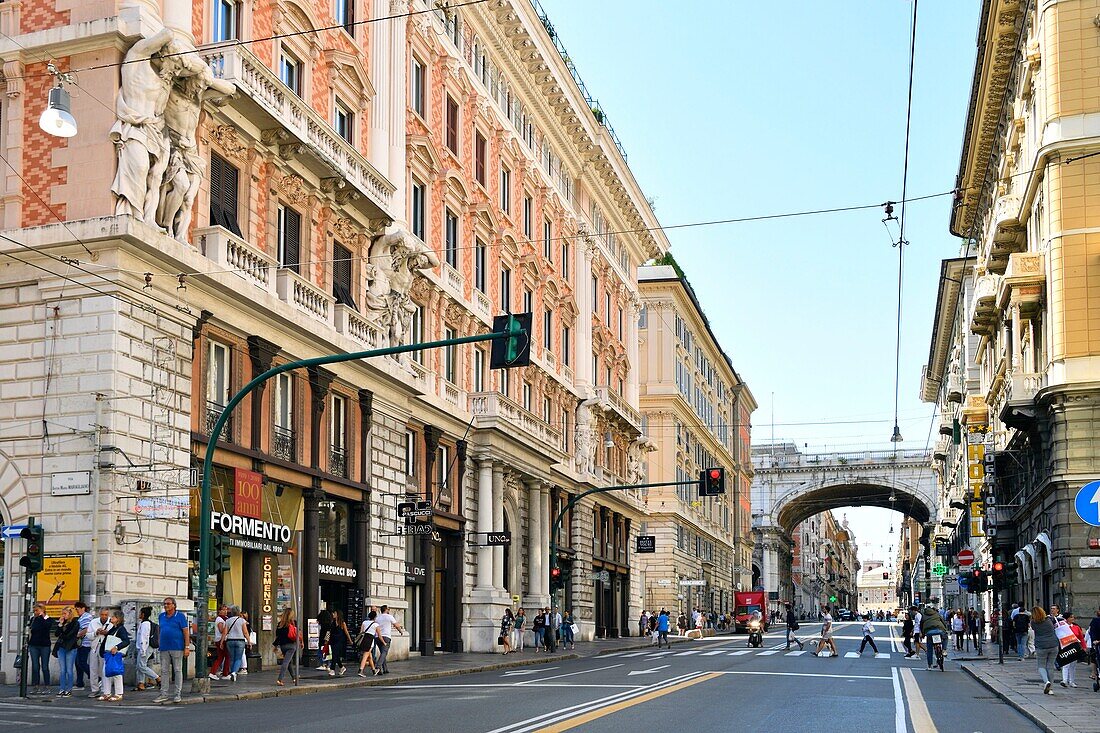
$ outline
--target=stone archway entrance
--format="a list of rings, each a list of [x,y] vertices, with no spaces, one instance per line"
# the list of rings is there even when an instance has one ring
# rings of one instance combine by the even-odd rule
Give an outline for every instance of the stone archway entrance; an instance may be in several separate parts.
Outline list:
[[[22,606],[20,605],[23,576],[17,572],[14,543],[0,538],[0,633],[4,639],[0,643],[0,684],[6,684],[15,679],[14,661],[19,650]],[[25,522],[29,514],[29,499],[23,479],[12,460],[0,451],[0,524],[5,526]]]

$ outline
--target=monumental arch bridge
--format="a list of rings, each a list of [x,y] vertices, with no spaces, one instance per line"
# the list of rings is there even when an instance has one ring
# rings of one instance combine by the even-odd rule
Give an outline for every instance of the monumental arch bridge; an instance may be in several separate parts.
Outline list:
[[[938,482],[932,467],[932,455],[924,450],[823,453],[802,453],[791,443],[753,446],[752,454],[755,473],[751,493],[754,532],[757,537],[759,583],[768,591],[779,591],[779,600],[789,600],[792,591],[791,568],[794,529],[803,521],[827,510],[851,506],[872,506],[895,510],[915,520],[926,528],[921,541],[927,550],[928,537],[937,520]]]

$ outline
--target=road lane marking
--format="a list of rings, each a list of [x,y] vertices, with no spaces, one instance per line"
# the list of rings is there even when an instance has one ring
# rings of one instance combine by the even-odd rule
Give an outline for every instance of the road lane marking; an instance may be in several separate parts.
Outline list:
[[[528,670],[511,671],[503,673],[502,677],[517,676],[525,676],[551,670],[558,669],[558,666],[552,667],[543,667],[538,669]]]
[[[729,656],[738,656],[750,654],[753,650],[748,649],[743,650],[735,651],[729,654]]]
[[[910,718],[912,722],[914,733],[937,733],[937,729],[932,720],[927,707],[916,680],[910,668],[900,668],[900,676],[903,683],[908,704]]]
[[[558,718],[569,713],[577,714],[619,701],[629,699],[641,694],[666,687],[702,675],[700,671],[681,675],[641,688],[613,694],[602,698],[577,704],[561,709],[531,717],[487,732],[488,733],[523,733],[534,730],[545,721],[554,718]]]
[[[712,651],[704,652],[701,656],[712,656],[727,653],[732,650],[728,649],[719,649]]]
[[[892,667],[891,672],[892,685],[894,694],[895,712],[895,733],[908,733],[906,722],[905,707],[900,686],[897,667]]]
[[[664,652],[660,652],[651,654],[646,658],[653,659],[660,658],[672,654],[671,650]]]
[[[892,653],[876,653],[874,657],[874,658],[879,659],[890,659],[892,655],[890,654]]]
[[[796,657],[809,653],[805,650],[796,651],[788,652],[784,656],[792,656]]]
[[[664,665],[646,670],[638,670],[628,672],[628,677],[636,675],[649,674],[657,672],[670,666],[671,665]]]
[[[533,682],[545,682],[551,680],[599,671],[602,671],[622,666],[622,664],[616,664],[608,666],[568,673],[550,676],[534,680],[527,680],[516,683],[516,686],[525,686],[529,685]]]
[[[726,671],[715,672],[715,674],[734,675],[752,675],[775,676],[810,677],[854,679],[885,680],[891,680],[890,676],[882,676],[836,673],[812,673],[746,670],[728,670]]]
[[[411,685],[380,686],[371,692],[399,692],[403,690],[418,689],[484,688],[511,688],[519,685],[517,683],[500,682],[498,683],[433,684]],[[532,681],[528,684],[522,685],[526,688],[534,687],[591,688],[625,689],[629,690],[642,689],[646,685],[634,684],[592,684],[570,683],[541,683],[537,681]],[[348,699],[356,701],[377,699],[372,697],[357,697]]]
[[[654,691],[568,718],[539,729],[537,733],[561,733],[633,706],[638,705],[710,680],[717,678],[721,673],[712,672]]]
[[[690,651],[679,652],[674,654],[673,656],[685,656],[692,655],[700,653],[701,650],[688,650]]]
[[[638,652],[633,652],[622,654],[620,658],[628,658],[642,656],[651,652],[647,651],[642,651]],[[610,656],[615,656],[614,654]]]
[[[779,650],[769,650],[767,651],[760,652],[755,656],[766,656],[773,655],[779,653]]]

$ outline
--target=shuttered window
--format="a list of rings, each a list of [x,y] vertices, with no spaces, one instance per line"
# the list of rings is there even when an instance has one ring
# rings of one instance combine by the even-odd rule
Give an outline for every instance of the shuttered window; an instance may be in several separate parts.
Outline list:
[[[210,224],[222,226],[237,236],[242,236],[237,218],[238,200],[239,173],[237,169],[216,153],[212,153],[210,168]]]
[[[301,215],[293,209],[283,206],[278,207],[278,259],[280,268],[288,269],[298,273],[300,263],[301,229]]]
[[[334,244],[332,269],[333,277],[333,294],[337,303],[341,303],[357,310],[352,293],[352,254],[348,249],[338,244]]]

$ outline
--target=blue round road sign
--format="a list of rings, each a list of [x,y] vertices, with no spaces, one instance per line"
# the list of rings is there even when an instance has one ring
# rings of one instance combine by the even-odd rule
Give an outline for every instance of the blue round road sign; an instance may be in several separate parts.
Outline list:
[[[1075,499],[1075,511],[1082,521],[1090,525],[1100,527],[1100,481],[1093,481],[1083,486],[1078,492]]]

